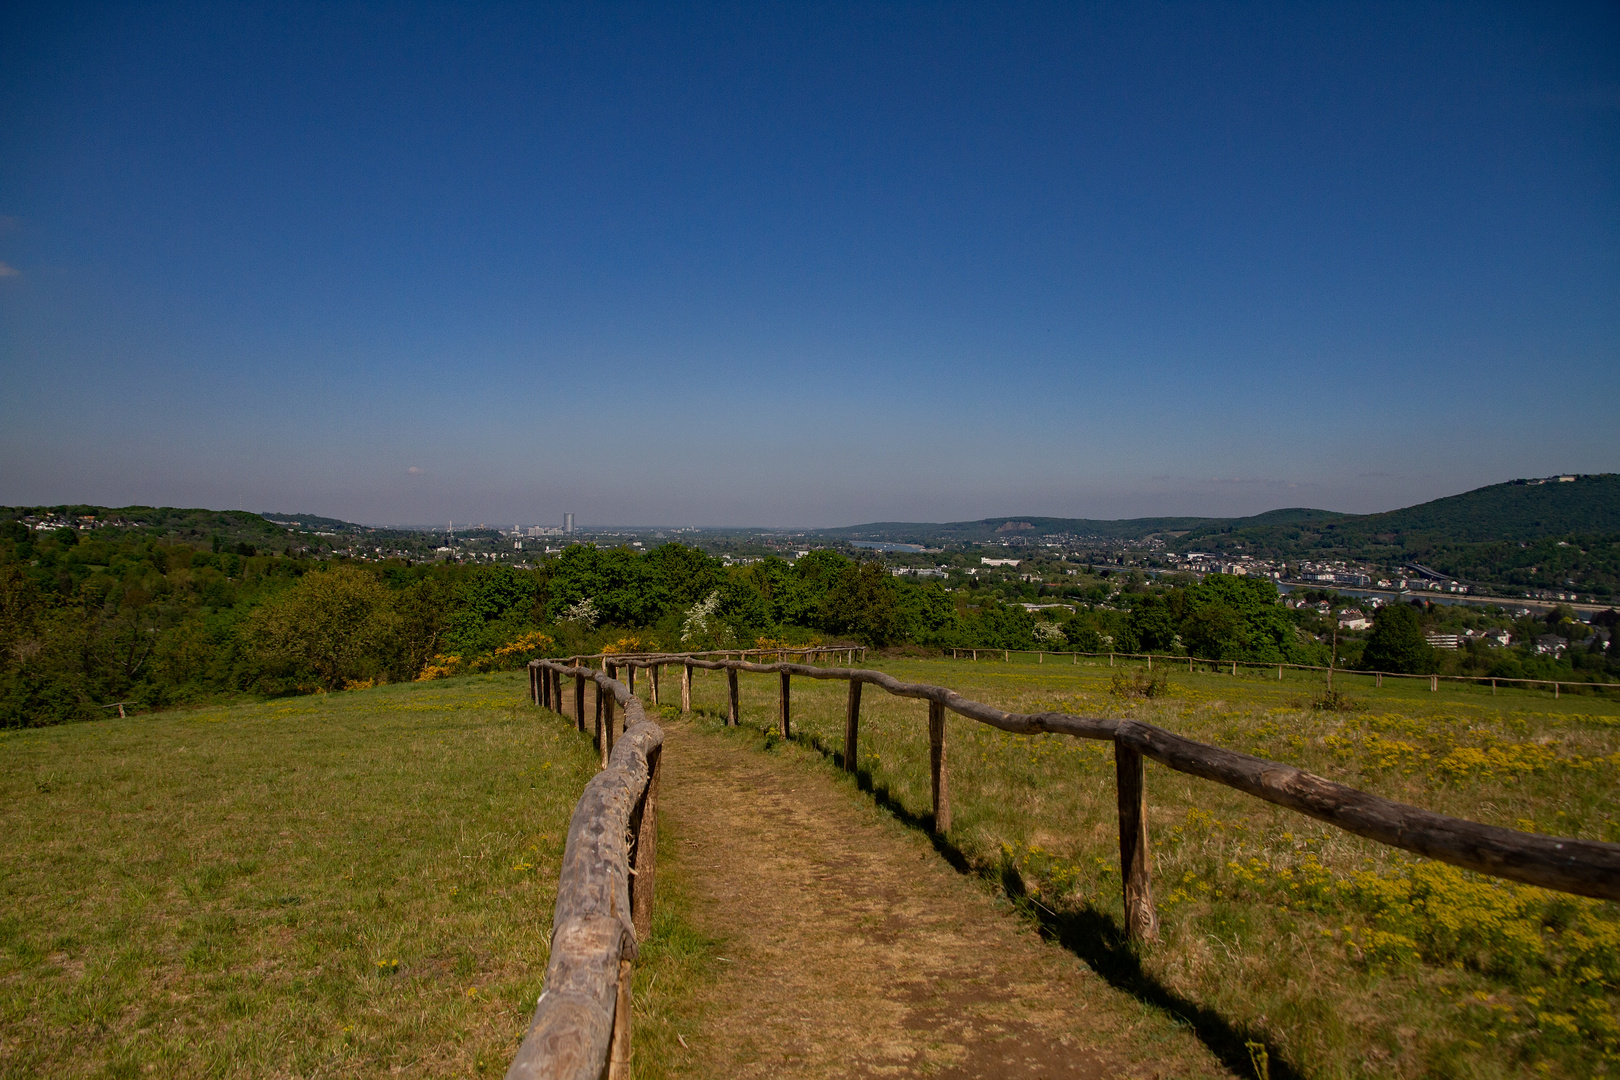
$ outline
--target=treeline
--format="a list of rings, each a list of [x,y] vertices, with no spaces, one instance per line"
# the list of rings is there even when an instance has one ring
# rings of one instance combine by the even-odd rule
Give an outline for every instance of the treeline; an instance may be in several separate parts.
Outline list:
[[[534,656],[610,650],[693,650],[847,639],[868,645],[1177,653],[1219,660],[1326,663],[1332,624],[1312,611],[1289,611],[1268,581],[1219,575],[1163,589],[1128,573],[1081,579],[1086,585],[965,581],[950,591],[941,582],[893,577],[883,564],[816,550],[790,564],[775,557],[731,568],[699,550],[672,542],[649,551],[574,545],[532,569],[451,564],[359,563],[261,551],[249,542],[184,543],[110,529],[33,532],[15,521],[0,523],[0,725],[20,726],[102,715],[118,704],[140,709],[241,696],[276,696],[519,666]],[[1562,659],[1533,657],[1521,650],[1496,650],[1492,661],[1540,678],[1545,665],[1606,670],[1613,657],[1585,642]],[[1385,670],[1423,670],[1460,661],[1422,646],[1421,631],[1433,616],[1416,612],[1404,634],[1419,641]],[[1028,610],[1023,603],[1061,600],[1075,607]],[[1563,633],[1593,635],[1590,628],[1566,620]],[[1342,640],[1341,663],[1362,645]]]

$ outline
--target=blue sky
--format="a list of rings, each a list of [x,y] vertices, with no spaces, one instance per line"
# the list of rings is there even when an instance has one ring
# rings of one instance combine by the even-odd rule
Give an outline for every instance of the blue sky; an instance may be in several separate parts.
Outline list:
[[[368,522],[581,523],[839,525],[879,519],[954,520],[993,515],[1245,514],[1293,504],[1372,512],[1520,476],[1620,470],[1620,10],[1616,5],[756,5],[720,6],[14,5],[0,17],[0,503],[145,503],[309,512]]]

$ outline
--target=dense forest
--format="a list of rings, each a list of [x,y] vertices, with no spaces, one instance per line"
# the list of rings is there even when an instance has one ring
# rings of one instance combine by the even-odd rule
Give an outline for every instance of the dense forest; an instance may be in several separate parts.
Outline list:
[[[1335,640],[1341,665],[1359,663],[1365,635],[1335,633],[1338,611],[1350,605],[1325,592],[1303,607],[1286,607],[1269,581],[1224,575],[1155,583],[1129,571],[1026,564],[1026,572],[987,580],[955,573],[949,582],[894,576],[880,560],[857,561],[828,550],[728,567],[697,549],[673,542],[645,551],[574,544],[531,569],[398,560],[364,563],[224,539],[115,528],[34,530],[13,519],[0,525],[0,725],[17,726],[104,715],[109,707],[148,709],[221,698],[286,695],[516,666],[535,656],[612,649],[697,649],[849,639],[873,646],[1042,648],[1187,654],[1213,659],[1325,663]],[[1391,662],[1409,669],[1574,679],[1620,678],[1620,663],[1602,625],[1590,626],[1563,613],[1513,626],[1521,648],[1496,648],[1472,639],[1458,652],[1438,654],[1421,641],[1422,630],[1509,625],[1504,615],[1431,607],[1413,611]],[[1569,643],[1561,656],[1534,655],[1528,643],[1551,632]]]

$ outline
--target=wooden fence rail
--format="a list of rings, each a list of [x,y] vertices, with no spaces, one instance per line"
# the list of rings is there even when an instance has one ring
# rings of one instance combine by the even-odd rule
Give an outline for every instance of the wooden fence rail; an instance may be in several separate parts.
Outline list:
[[[509,1080],[591,1080],[628,1080],[630,1073],[630,976],[638,945],[650,934],[656,866],[656,802],[664,734],[629,688],[604,672],[545,660],[530,664],[531,692],[559,705],[562,676],[575,677],[579,718],[583,716],[583,680],[595,681],[598,701],[622,704],[626,729],[614,740],[611,704],[604,712],[604,768],[587,785],[572,815],[561,869],[544,988],[524,1039],[506,1074]]]
[[[682,667],[682,712],[691,712],[692,671],[699,669],[727,672],[727,724],[739,723],[738,673],[777,675],[779,691],[777,721],[784,736],[790,733],[790,677],[849,681],[843,768],[857,770],[861,687],[871,683],[894,696],[927,700],[933,826],[944,833],[951,823],[945,716],[947,711],[1013,734],[1052,733],[1114,742],[1121,869],[1127,934],[1138,940],[1156,939],[1158,920],[1152,894],[1144,760],[1213,781],[1375,841],[1482,873],[1597,899],[1620,900],[1620,844],[1541,835],[1450,817],[1363,792],[1287,765],[1197,742],[1141,721],[1053,712],[1011,713],[935,685],[903,682],[879,670],[709,658],[695,653],[600,656],[608,671],[545,659],[529,665],[532,700],[562,712],[561,678],[575,678],[575,724],[584,730],[584,684],[588,678],[598,685],[597,735],[605,769],[588,785],[571,822],[555,918],[552,958],[534,1020],[507,1077],[516,1078],[627,1076],[629,1053],[629,963],[650,921],[654,849],[652,820],[663,731],[647,719],[639,699],[613,676],[618,667],[653,671],[674,663]],[[624,707],[626,729],[616,743],[613,702]]]

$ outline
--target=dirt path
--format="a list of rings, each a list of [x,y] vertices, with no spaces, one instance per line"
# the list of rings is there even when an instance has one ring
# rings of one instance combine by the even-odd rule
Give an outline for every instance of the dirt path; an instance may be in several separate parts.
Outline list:
[[[1015,914],[940,859],[926,839],[900,825],[790,746],[768,754],[680,723],[668,727],[660,810],[669,817],[695,901],[693,919],[703,931],[724,941],[724,973],[705,993],[705,1029],[687,1039],[700,1061],[694,1076],[799,1077],[1075,1078],[1227,1075],[1197,1041],[1167,1018],[1114,990],[1067,952],[1043,942]]]

